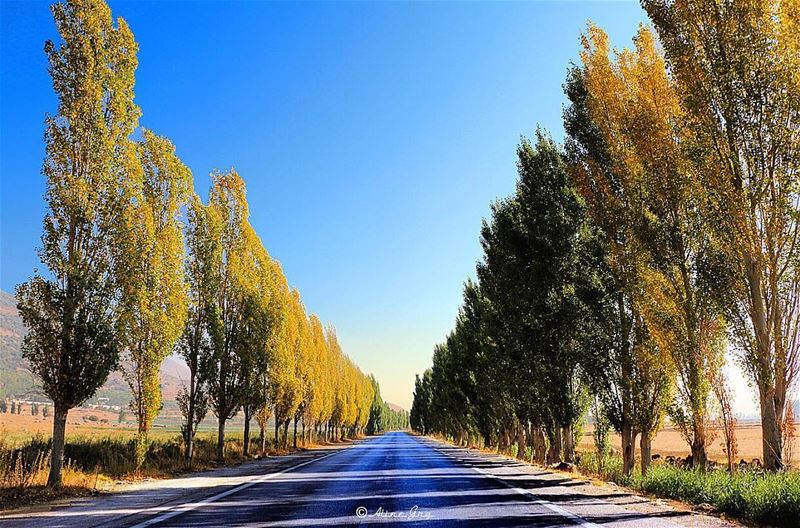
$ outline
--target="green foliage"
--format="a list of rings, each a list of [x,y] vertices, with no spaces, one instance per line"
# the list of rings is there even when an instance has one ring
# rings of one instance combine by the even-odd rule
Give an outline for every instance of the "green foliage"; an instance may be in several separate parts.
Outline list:
[[[130,137],[138,123],[139,110],[132,100],[137,46],[127,25],[121,19],[115,26],[109,7],[102,1],[68,1],[54,4],[51,9],[61,40],[59,47],[49,40],[45,47],[58,104],[57,115],[46,117],[44,175],[47,180],[47,212],[44,222],[40,259],[49,270],[51,278],[38,275],[17,287],[18,309],[28,331],[22,345],[23,355],[42,384],[43,390],[55,403],[54,436],[55,440],[50,485],[60,485],[64,433],[67,411],[93,395],[117,364],[121,343],[116,333],[118,281],[113,264],[114,234],[122,205],[119,188],[128,176],[129,162],[136,154]]]
[[[166,139],[145,130],[143,140],[137,144],[136,164],[128,168],[130,173],[122,186],[124,201],[116,226],[115,261],[121,292],[118,334],[124,346],[123,374],[134,396],[130,406],[136,415],[139,428],[137,455],[140,463],[144,461],[148,433],[162,405],[159,374],[162,363],[172,352],[185,324],[187,296],[183,270],[185,251],[179,215],[192,184],[192,174],[176,156],[174,146]]]
[[[749,471],[742,471],[732,475],[723,470],[705,471],[681,468],[669,465],[660,465],[650,469],[646,476],[633,479],[631,486],[646,492],[695,504],[711,504],[718,512],[772,526],[794,527],[800,523],[800,473],[793,472],[764,473]]]
[[[487,446],[498,433],[506,443],[512,431],[521,427],[529,437],[533,427],[546,430],[553,446],[551,457],[573,458],[576,431],[589,404],[582,359],[597,352],[597,324],[603,314],[602,304],[607,302],[595,266],[587,266],[597,245],[586,222],[583,205],[570,180],[563,154],[546,134],[539,131],[534,145],[524,139],[517,149],[519,177],[515,194],[492,205],[492,221],[484,223],[481,235],[484,256],[477,269],[478,283],[468,282],[464,289],[464,300],[454,330],[443,344],[435,346],[432,368],[417,379],[411,417],[412,427],[420,431],[440,433],[463,441],[480,435]]]
[[[373,398],[370,410],[369,419],[365,429],[366,433],[372,435],[380,432],[406,429],[409,427],[408,420],[408,413],[401,409],[394,409],[386,402],[381,397],[379,384],[372,374],[368,378],[372,387]]]

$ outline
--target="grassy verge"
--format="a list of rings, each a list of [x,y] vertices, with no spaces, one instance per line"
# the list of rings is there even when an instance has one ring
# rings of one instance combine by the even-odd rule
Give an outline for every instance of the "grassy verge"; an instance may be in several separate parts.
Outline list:
[[[43,436],[35,436],[25,441],[12,444],[0,437],[0,510],[67,496],[87,495],[110,490],[121,481],[127,481],[145,478],[167,478],[192,470],[209,469],[221,465],[216,459],[216,433],[198,433],[195,445],[195,456],[190,468],[183,460],[183,444],[179,434],[161,436],[152,440],[143,466],[137,470],[134,457],[134,441],[132,437],[111,436],[103,437],[69,436],[65,448],[65,463],[62,489],[52,490],[46,486],[50,463],[51,450],[50,439]],[[242,454],[242,436],[234,434],[227,438],[225,464],[238,463],[246,459]],[[260,447],[255,439],[250,448],[257,453]],[[274,449],[266,453],[272,455],[285,453]]]
[[[794,471],[771,473],[749,470],[743,470],[731,475],[725,470],[702,471],[665,464],[653,464],[645,477],[639,474],[629,477],[623,476],[621,460],[616,457],[608,457],[600,462],[594,454],[584,453],[577,467],[582,473],[621,484],[630,488],[661,497],[678,500],[696,505],[709,505],[718,513],[766,525],[792,527],[800,526],[800,472]]]

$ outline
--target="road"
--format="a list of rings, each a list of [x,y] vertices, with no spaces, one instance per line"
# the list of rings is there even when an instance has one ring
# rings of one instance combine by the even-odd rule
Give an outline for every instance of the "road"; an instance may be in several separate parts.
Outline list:
[[[142,499],[134,505],[126,504],[124,498],[104,502],[102,498],[76,507],[0,518],[0,526],[51,526],[56,527],[93,526],[160,527],[268,527],[356,526],[373,524],[435,526],[502,527],[558,527],[562,526],[647,527],[669,528],[683,526],[719,527],[732,525],[712,517],[679,510],[616,490],[598,486],[499,457],[458,448],[396,431],[356,443],[352,447],[317,454],[312,457],[296,460],[286,468],[245,472],[229,482],[218,479],[181,497],[164,500],[155,508]]]

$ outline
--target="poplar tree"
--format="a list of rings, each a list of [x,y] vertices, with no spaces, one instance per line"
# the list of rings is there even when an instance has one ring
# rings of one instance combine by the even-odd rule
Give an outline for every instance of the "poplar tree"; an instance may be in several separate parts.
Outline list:
[[[606,140],[592,117],[590,95],[587,87],[586,72],[577,68],[570,71],[565,88],[570,103],[565,112],[564,119],[567,133],[566,150],[570,173],[587,209],[604,261],[598,269],[601,287],[598,291],[608,298],[597,307],[595,321],[604,321],[595,326],[597,345],[593,353],[583,355],[582,367],[585,371],[593,392],[600,398],[607,420],[621,436],[624,475],[629,475],[635,466],[635,440],[642,432],[642,446],[647,450],[666,410],[671,389],[672,372],[669,357],[652,338],[642,313],[642,293],[645,289],[643,278],[648,262],[648,254],[636,235],[642,219],[638,187],[628,185],[629,172],[615,170]]]
[[[307,425],[314,431],[327,419],[329,404],[332,394],[330,376],[328,370],[329,364],[326,352],[324,327],[319,319],[314,313],[309,318],[309,379],[308,388],[310,392],[308,401],[305,407],[303,418],[304,430]]]
[[[690,444],[694,467],[704,468],[706,464],[707,429],[710,424],[711,381],[722,366],[724,349],[718,346],[726,328],[712,295],[713,287],[706,278],[711,274],[707,264],[715,256],[708,226],[702,214],[707,197],[689,159],[695,147],[691,132],[686,126],[679,100],[652,32],[642,27],[634,38],[635,49],[616,52],[612,62],[606,34],[600,29],[591,25],[582,56],[591,114],[607,145],[611,169],[618,174],[625,194],[632,197],[641,213],[634,233],[647,255],[647,266],[642,268],[642,283],[645,293],[640,300],[641,312],[651,334],[659,347],[670,354],[678,374],[677,404],[673,406],[672,417]]]
[[[159,373],[162,363],[172,352],[185,324],[187,297],[183,271],[184,249],[180,211],[192,186],[192,174],[176,156],[174,146],[166,139],[145,130],[143,140],[136,146],[140,170],[133,171],[121,186],[125,201],[117,222],[117,237],[115,248],[121,293],[119,327],[118,333],[124,351],[122,373],[133,395],[130,407],[137,417],[138,431],[136,445],[136,467],[143,463],[147,449],[148,433],[162,405]]]
[[[282,297],[280,309],[280,326],[277,340],[274,347],[273,360],[270,370],[270,399],[274,406],[275,436],[276,446],[288,447],[287,442],[288,426],[299,406],[302,398],[302,386],[296,375],[297,368],[296,363],[298,359],[297,352],[302,340],[300,324],[300,318],[304,316],[296,290],[288,290],[288,286],[284,286],[281,293]],[[283,437],[281,438],[281,428],[283,428]]]
[[[127,24],[121,18],[114,24],[109,7],[100,0],[73,0],[54,4],[51,9],[62,42],[59,46],[48,40],[45,47],[58,104],[57,114],[46,118],[44,175],[47,180],[46,200],[48,211],[45,218],[40,258],[49,271],[49,277],[37,275],[17,288],[18,309],[28,332],[22,344],[23,355],[42,382],[43,390],[54,403],[53,448],[48,484],[55,487],[61,484],[66,423],[68,411],[91,397],[117,365],[120,347],[117,325],[119,291],[113,267],[114,226],[120,214],[119,178],[125,177],[135,156],[130,136],[137,125],[140,111],[133,101],[134,74],[137,64],[137,45]]]
[[[703,186],[710,195],[710,205],[705,214],[724,254],[727,274],[732,280],[719,284],[733,336],[747,371],[758,391],[761,411],[764,465],[769,471],[784,468],[782,430],[788,397],[800,372],[800,349],[796,346],[800,324],[796,307],[800,301],[800,270],[797,264],[800,251],[797,241],[800,228],[798,176],[800,172],[798,145],[800,124],[800,13],[794,0],[756,0],[745,2],[642,0],[642,4],[658,32],[681,103],[683,118],[697,146],[693,160]]]
[[[276,316],[271,309],[273,293],[272,280],[274,264],[264,248],[261,241],[253,229],[248,227],[245,232],[245,243],[239,287],[244,295],[240,330],[236,346],[236,352],[240,358],[241,401],[244,417],[243,440],[243,455],[248,457],[250,450],[250,422],[264,402],[264,395],[267,389],[267,374],[271,360],[269,345],[271,334],[275,326],[274,321]]]
[[[298,336],[295,346],[295,378],[299,386],[299,401],[293,416],[293,447],[297,448],[297,431],[298,423],[305,413],[313,397],[313,350],[313,344],[310,326],[302,302],[299,297],[299,293],[295,290],[297,298],[295,302],[297,313]]]
[[[212,173],[212,185],[207,209],[212,236],[217,239],[211,259],[217,285],[208,314],[208,329],[212,350],[209,365],[209,395],[211,406],[218,420],[217,459],[224,460],[225,424],[240,409],[242,400],[242,378],[241,357],[236,350],[242,330],[242,317],[247,297],[241,287],[241,277],[246,246],[245,235],[249,215],[244,182],[236,172],[232,170],[226,173]]]
[[[185,266],[185,280],[188,286],[188,295],[186,323],[176,350],[184,359],[189,369],[188,386],[182,387],[177,399],[183,416],[182,432],[185,448],[184,454],[187,464],[192,462],[194,447],[194,440],[199,423],[205,418],[208,408],[208,379],[213,350],[210,327],[213,305],[218,286],[218,282],[214,265],[213,256],[217,254],[217,246],[220,242],[216,235],[207,210],[197,195],[193,193],[189,201],[187,209],[186,237],[187,255]]]

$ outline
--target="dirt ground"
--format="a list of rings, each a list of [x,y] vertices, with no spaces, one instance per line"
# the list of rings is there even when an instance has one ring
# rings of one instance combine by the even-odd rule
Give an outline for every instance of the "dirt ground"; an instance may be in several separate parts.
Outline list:
[[[744,423],[737,426],[737,435],[738,451],[737,460],[742,459],[750,460],[754,458],[762,459],[762,443],[761,428],[758,423]],[[652,443],[652,454],[659,454],[663,457],[669,456],[684,457],[690,454],[689,446],[678,431],[674,427],[666,426],[660,431]],[[719,462],[726,462],[721,431],[713,431],[715,436],[712,442],[708,453],[710,458]],[[594,448],[593,439],[593,426],[589,424],[579,445],[580,449],[590,450]],[[792,463],[796,467],[800,466],[800,439],[796,438],[794,442],[794,454]],[[620,437],[614,433],[611,438],[612,446],[619,451],[621,447]],[[637,453],[639,448],[637,438]]]

